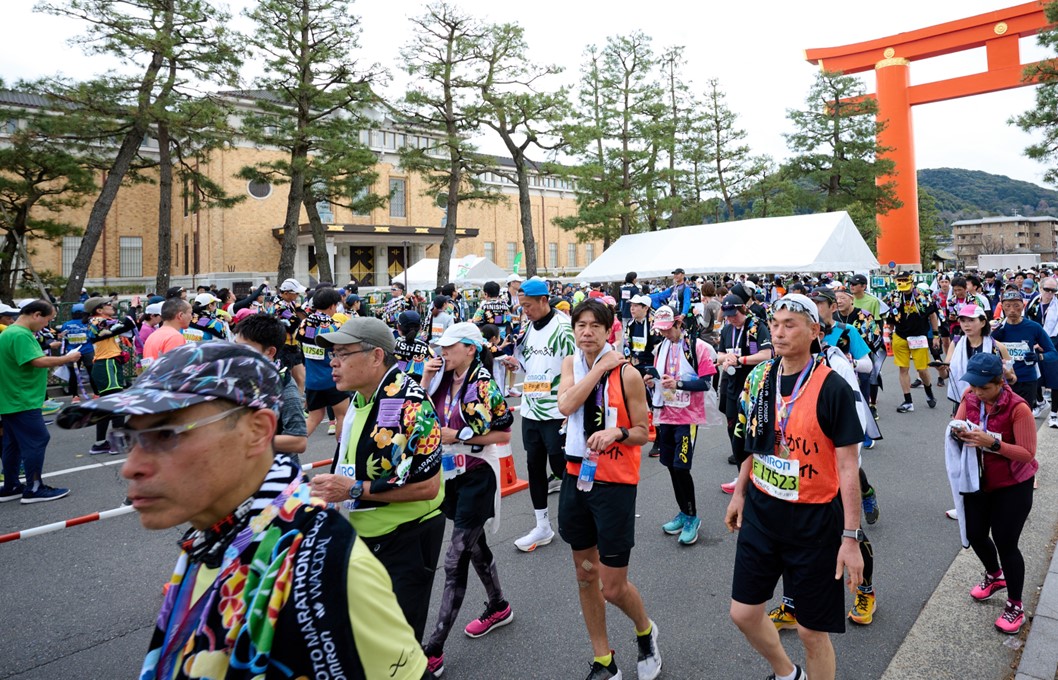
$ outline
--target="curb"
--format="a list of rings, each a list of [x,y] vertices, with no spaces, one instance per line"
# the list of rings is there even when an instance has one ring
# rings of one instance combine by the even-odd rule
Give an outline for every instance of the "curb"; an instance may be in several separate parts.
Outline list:
[[[980,578],[983,566],[972,550],[958,548],[950,567],[942,577],[883,674],[881,680],[904,680],[908,678],[929,678],[933,680],[961,680],[965,678],[1032,680],[1056,680],[1055,663],[1058,659],[1058,562],[1052,552],[1058,520],[1058,431],[1051,430],[1044,421],[1038,428],[1037,456],[1043,476],[1034,495],[1033,507],[1019,543],[1026,562],[1025,611],[1036,612],[1025,643],[1018,651],[1004,644],[1009,638],[996,632],[993,623],[1002,610],[1004,598],[993,598],[987,602],[975,603],[968,596],[969,586]],[[955,523],[951,522],[951,529],[943,538],[946,544],[952,540],[950,532],[959,540]],[[1039,603],[1033,605],[1038,593]]]
[[[1058,549],[1052,556],[1049,568],[1037,602],[1028,637],[1022,653],[1015,680],[1054,680],[1058,675]]]

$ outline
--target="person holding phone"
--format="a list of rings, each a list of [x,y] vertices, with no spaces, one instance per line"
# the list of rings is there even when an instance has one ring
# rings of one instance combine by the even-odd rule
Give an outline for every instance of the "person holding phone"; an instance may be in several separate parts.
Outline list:
[[[1035,420],[1028,404],[1003,378],[1003,364],[999,356],[989,353],[976,353],[967,363],[962,379],[969,385],[955,415],[955,419],[968,421],[979,428],[952,430],[953,436],[980,452],[980,491],[963,495],[966,535],[971,547],[983,564],[986,572],[983,580],[971,589],[970,594],[977,602],[986,600],[1005,588],[1008,596],[1004,609],[994,624],[997,630],[1008,635],[1018,634],[1025,620],[1022,601],[1025,576],[1024,560],[1018,546],[1021,533],[1032,506],[1034,480],[1038,465],[1036,458],[1037,441]]]

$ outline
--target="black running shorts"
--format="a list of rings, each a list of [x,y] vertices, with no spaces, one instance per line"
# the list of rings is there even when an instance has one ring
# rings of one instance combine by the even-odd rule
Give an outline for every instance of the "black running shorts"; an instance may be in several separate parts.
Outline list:
[[[577,476],[567,473],[563,477],[559,501],[559,532],[562,538],[575,551],[598,547],[601,563],[609,567],[621,568],[628,566],[631,550],[634,545],[636,485],[603,483],[596,481],[590,491],[584,492],[577,489]]]
[[[845,633],[844,581],[834,578],[838,550],[842,539],[836,534],[833,543],[822,547],[802,546],[773,539],[750,522],[743,521],[738,537],[732,586],[732,599],[743,604],[753,605],[765,603],[772,598],[779,578],[783,579],[784,596],[792,598],[796,611],[798,623],[809,630],[832,633]]]

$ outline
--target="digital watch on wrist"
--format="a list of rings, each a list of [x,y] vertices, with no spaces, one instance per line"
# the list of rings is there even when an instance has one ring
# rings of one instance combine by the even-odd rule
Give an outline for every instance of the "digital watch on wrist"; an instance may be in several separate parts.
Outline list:
[[[845,529],[842,533],[842,538],[849,538],[855,540],[860,543],[864,542],[866,540],[866,536],[864,532],[860,529],[853,530]]]
[[[349,498],[354,501],[359,499],[363,492],[363,480],[357,480],[352,486],[349,491]]]

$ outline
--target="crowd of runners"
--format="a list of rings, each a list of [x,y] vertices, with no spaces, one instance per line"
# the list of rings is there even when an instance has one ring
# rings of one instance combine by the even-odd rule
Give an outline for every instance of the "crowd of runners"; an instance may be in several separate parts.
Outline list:
[[[524,455],[534,522],[513,544],[529,553],[560,539],[568,545],[591,652],[589,680],[623,677],[607,632],[606,603],[615,605],[635,626],[637,678],[657,678],[662,671],[661,634],[645,598],[629,579],[641,466],[661,464],[671,478],[673,517],[647,519],[685,548],[696,544],[701,526],[693,468],[697,439],[727,431],[733,479],[718,490],[731,496],[724,523],[738,535],[731,587],[731,619],[780,680],[835,678],[836,660],[829,634],[872,623],[878,606],[873,581],[875,550],[862,527],[880,521],[879,492],[869,483],[861,451],[878,446],[886,417],[914,418],[916,389],[930,410],[946,395],[953,415],[941,441],[961,540],[979,556],[986,574],[969,592],[977,601],[1007,591],[996,630],[1015,635],[1023,624],[1024,564],[1018,546],[1035,485],[1036,417],[1058,429],[1058,281],[1047,271],[918,275],[890,272],[891,292],[873,295],[866,274],[691,277],[677,267],[666,282],[642,283],[632,271],[622,284],[565,284],[516,276],[484,285],[476,305],[453,283],[426,297],[394,281],[388,301],[368,309],[356,285],[306,287],[294,278],[238,296],[226,289],[174,287],[129,310],[116,295],[85,294],[60,326],[53,303],[41,299],[0,308],[0,410],[3,430],[3,502],[40,503],[70,494],[41,480],[50,426],[95,429],[85,451],[93,456],[123,455],[129,502],[150,530],[190,523],[140,677],[285,677],[440,677],[444,672],[445,644],[458,619],[472,566],[488,597],[484,611],[462,628],[473,639],[514,621],[488,537],[499,528],[501,460]],[[319,427],[336,437],[334,461],[327,472],[307,475],[298,459]],[[881,408],[882,368],[889,355],[898,368],[900,398]],[[787,657],[778,632],[796,628],[806,653],[800,666]],[[65,399],[45,399],[51,372],[65,382]],[[440,603],[430,604],[437,567],[445,572]],[[782,604],[765,611],[781,578]],[[549,516],[548,494],[558,494],[558,517]],[[510,446],[515,426],[521,427],[521,450]],[[442,557],[447,522],[452,535]]]

